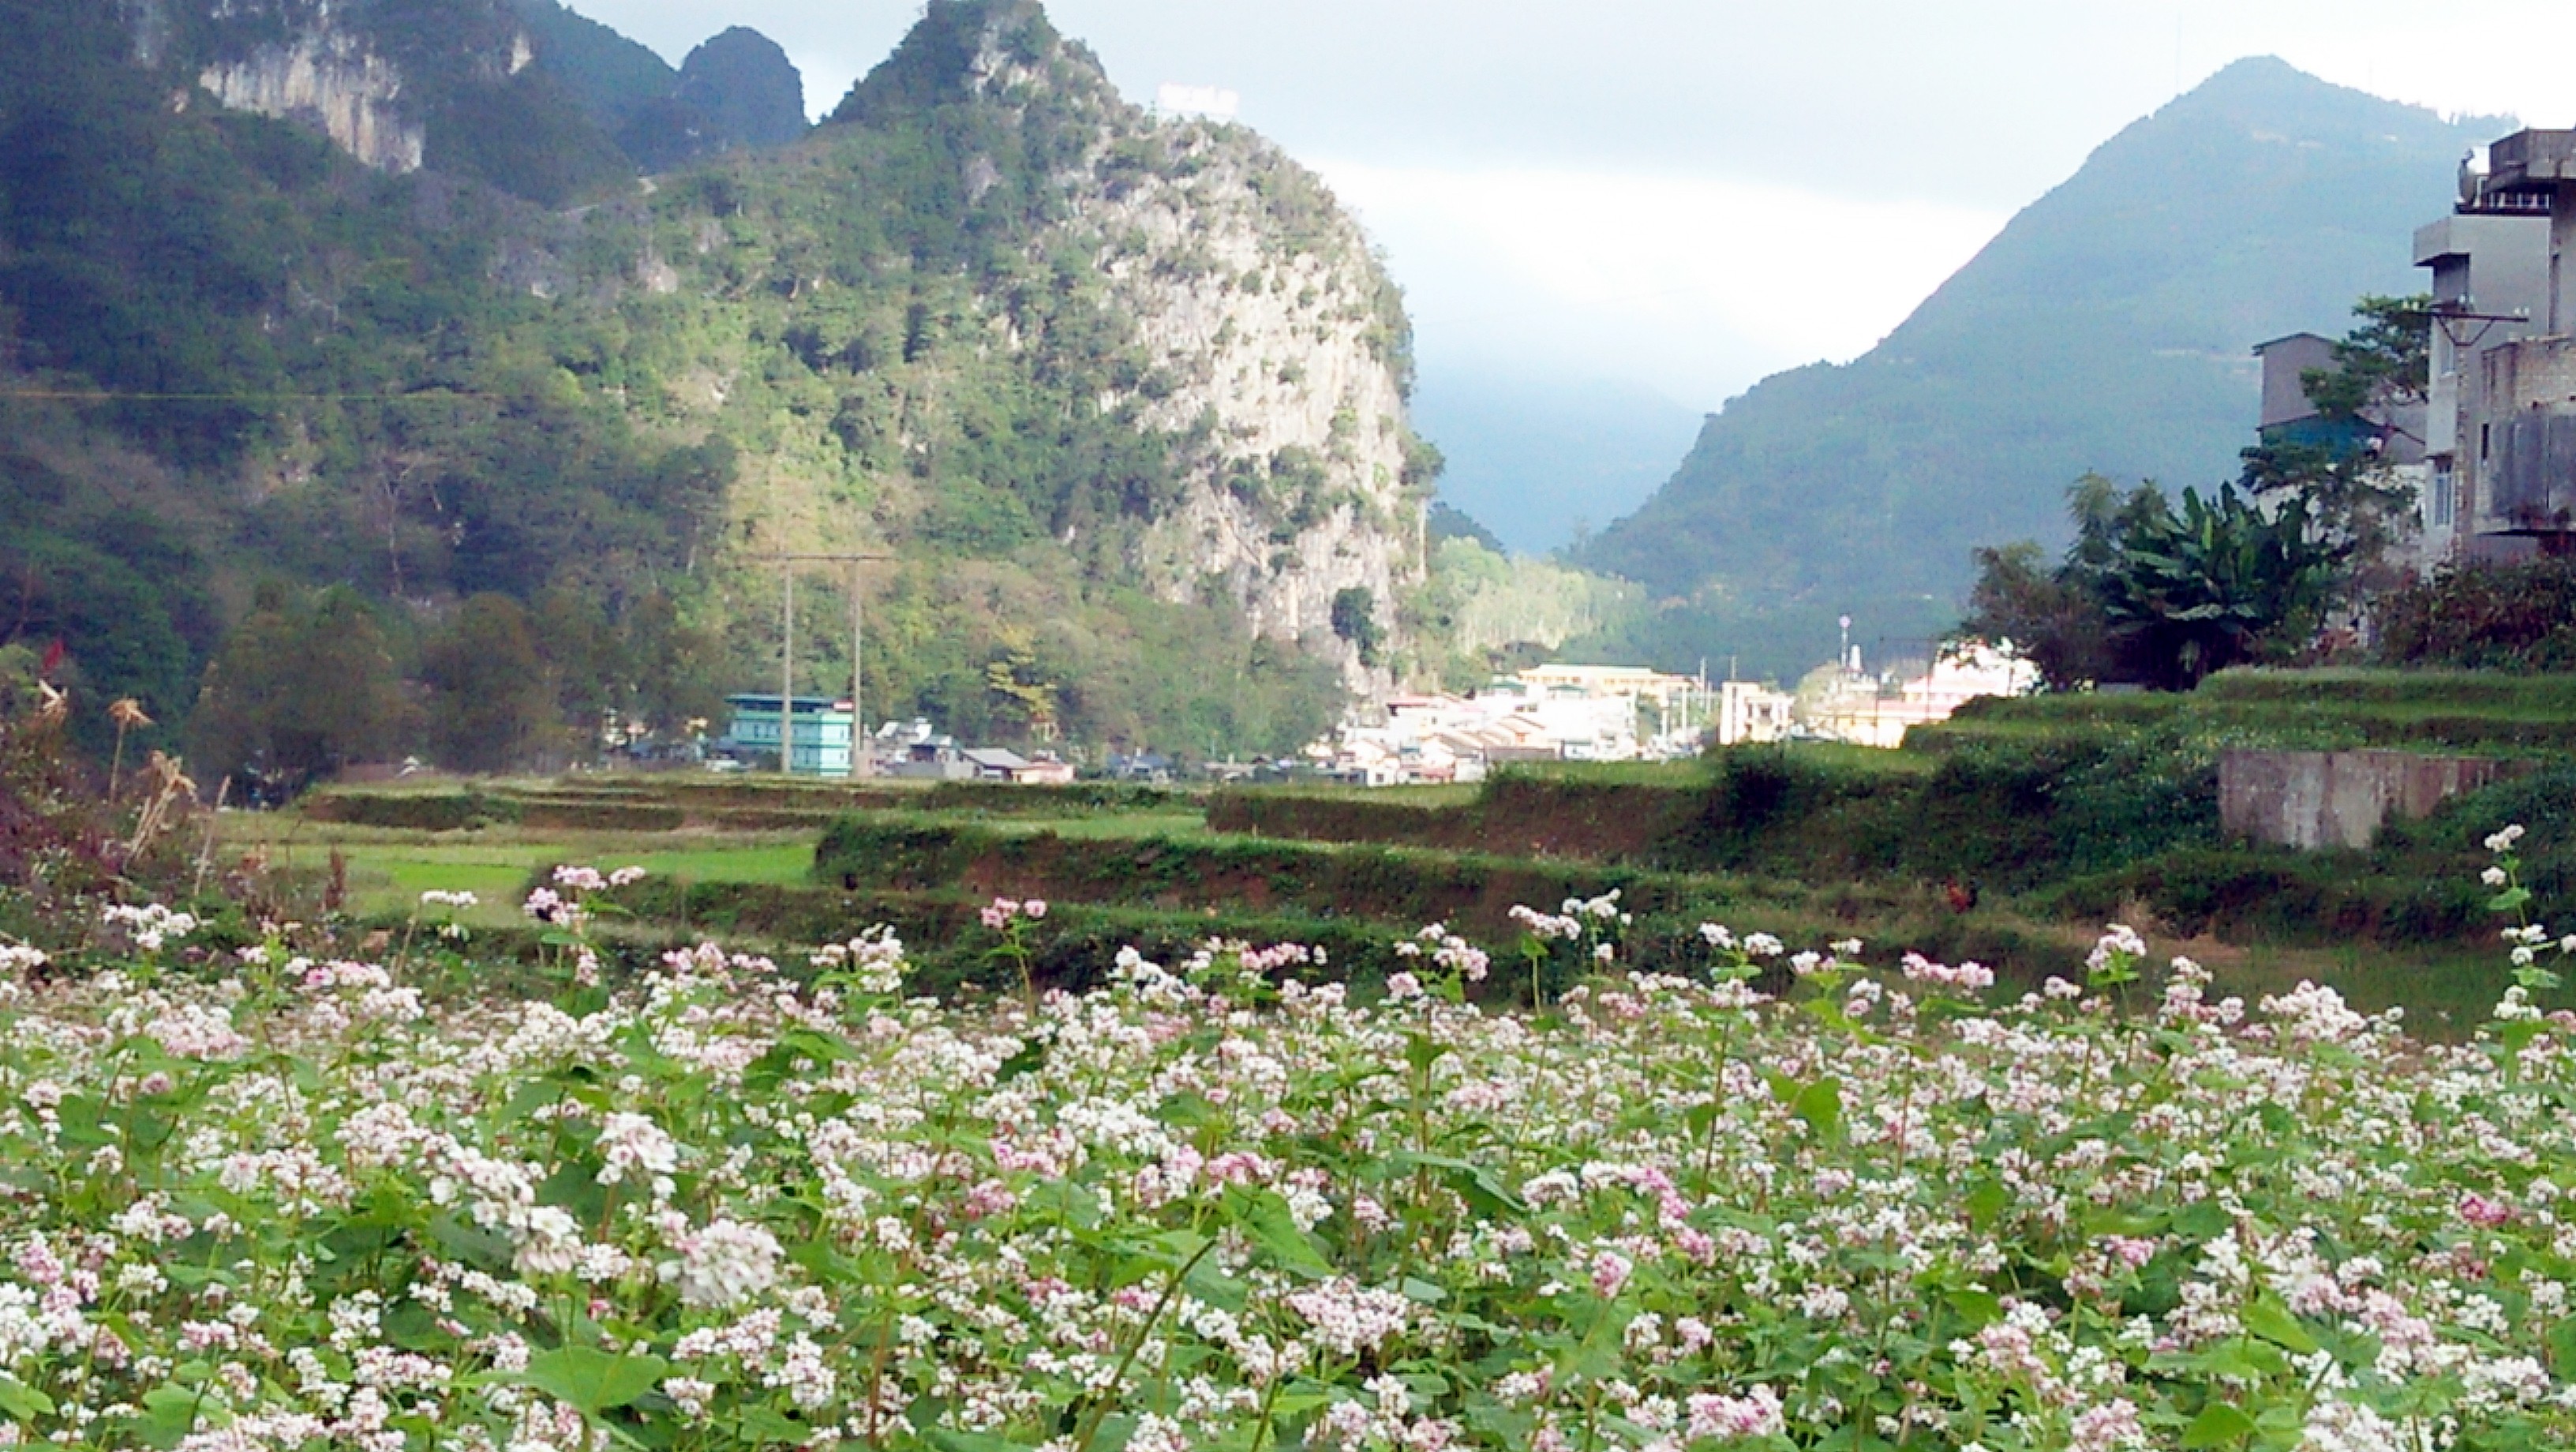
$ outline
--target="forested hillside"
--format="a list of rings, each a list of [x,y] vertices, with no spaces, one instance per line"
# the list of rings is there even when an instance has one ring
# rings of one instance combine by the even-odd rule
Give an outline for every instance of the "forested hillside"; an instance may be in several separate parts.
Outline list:
[[[2339,88],[2265,58],[2240,62],[2103,144],[2073,178],[2035,203],[1877,348],[1847,366],[1819,364],[1768,378],[1708,421],[1691,453],[1656,497],[1581,553],[1579,562],[1646,583],[1667,604],[1658,617],[1615,641],[1679,669],[1739,652],[1748,668],[1790,676],[1833,655],[1838,614],[1854,616],[1853,639],[1931,636],[1956,619],[1974,546],[2029,537],[2065,539],[2064,490],[2084,471],[2203,487],[2232,476],[2255,419],[2254,343],[2301,329],[2340,334],[2358,294],[2411,292],[2409,236],[2449,206],[2459,157],[2510,128],[2497,119],[2454,119]]]
[[[490,760],[561,755],[608,709],[668,730],[776,674],[774,551],[871,551],[871,717],[928,710],[963,734],[1259,749],[1289,745],[1325,722],[1342,692],[1404,666],[1432,460],[1403,422],[1409,336],[1396,294],[1321,185],[1248,131],[1147,119],[1026,0],[936,0],[915,32],[810,136],[781,149],[736,149],[641,182],[577,88],[494,0],[376,0],[315,15],[288,1],[201,9],[173,1],[66,7],[10,0],[0,68],[0,554],[12,595],[0,642],[62,643],[83,696],[137,695],[173,741],[204,691],[201,770],[261,759],[311,770],[351,756],[475,739]],[[367,115],[425,133],[421,169],[363,165],[316,130],[339,95],[286,122],[226,109],[199,81],[215,67],[312,53],[355,75],[424,75]],[[307,719],[275,657],[357,633],[387,675],[381,720]],[[830,629],[801,649],[817,685],[847,678],[846,647]],[[837,569],[804,582],[808,611],[847,620]],[[1377,622],[1365,641],[1335,632],[1335,619]],[[405,50],[445,33],[462,51]]]

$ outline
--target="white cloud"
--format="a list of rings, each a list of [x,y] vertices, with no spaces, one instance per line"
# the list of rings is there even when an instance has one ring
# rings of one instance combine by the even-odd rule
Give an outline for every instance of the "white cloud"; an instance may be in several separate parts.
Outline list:
[[[1868,349],[1992,237],[2007,218],[1999,212],[1916,201],[1880,201],[1728,179],[1520,169],[1439,170],[1326,161],[1317,167],[1386,249],[1411,305],[1421,352],[1439,359],[1500,352],[1579,365],[1582,371],[1637,378],[1694,407],[1711,408],[1767,372],[1819,359],[1846,360]]]

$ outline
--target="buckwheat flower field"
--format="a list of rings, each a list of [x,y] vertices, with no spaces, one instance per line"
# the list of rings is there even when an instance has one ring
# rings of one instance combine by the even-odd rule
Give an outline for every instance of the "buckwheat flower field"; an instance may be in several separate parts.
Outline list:
[[[2106,935],[2087,982],[1997,1002],[1984,970],[1840,945],[1808,952],[1710,924],[1703,976],[1622,974],[1615,912],[1576,903],[1521,946],[1592,974],[1544,1007],[1479,1005],[1486,954],[1433,927],[1381,1001],[1356,1002],[1306,952],[1216,944],[1186,963],[1125,958],[1107,986],[956,1008],[906,996],[902,946],[873,932],[792,967],[701,946],[637,982],[593,985],[569,879],[540,907],[566,931],[560,998],[437,1009],[394,966],[298,957],[285,937],[212,971],[170,968],[193,925],[155,915],[122,972],[72,976],[23,948],[0,960],[0,1437],[62,1448],[306,1449],[925,1448],[940,1452],[1357,1449],[2214,1448],[2539,1448],[2575,1445],[2576,1021],[2540,1014],[2519,987],[2472,1043],[2423,1043],[2313,987],[2246,1006],[2178,962],[2149,994],[2134,935]]]

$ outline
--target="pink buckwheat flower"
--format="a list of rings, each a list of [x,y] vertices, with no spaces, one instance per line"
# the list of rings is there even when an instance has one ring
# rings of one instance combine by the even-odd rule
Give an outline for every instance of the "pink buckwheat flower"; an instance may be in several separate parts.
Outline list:
[[[1687,1401],[1689,1419],[1688,1436],[1693,1440],[1704,1438],[1732,1439],[1783,1435],[1786,1429],[1782,1403],[1776,1391],[1766,1385],[1757,1385],[1741,1398],[1709,1393],[1693,1394]]]
[[[2467,1224],[2482,1228],[2496,1228],[2512,1223],[2517,1217],[2513,1207],[2505,1202],[2488,1198],[2476,1192],[2469,1192],[2462,1197],[2458,1207],[2460,1218]]]
[[[1596,1255],[1590,1268],[1591,1282],[1595,1290],[1605,1298],[1615,1298],[1628,1281],[1633,1271],[1633,1264],[1629,1259],[1615,1251],[1604,1249]]]

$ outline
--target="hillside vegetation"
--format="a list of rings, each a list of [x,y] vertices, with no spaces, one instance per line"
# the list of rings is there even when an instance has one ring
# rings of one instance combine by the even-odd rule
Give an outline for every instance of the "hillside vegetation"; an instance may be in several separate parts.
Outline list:
[[[416,678],[477,595],[501,598],[476,628],[526,647],[568,729],[525,736],[566,746],[606,707],[676,727],[724,688],[775,678],[775,551],[879,550],[869,588],[872,716],[929,711],[963,734],[1285,747],[1327,722],[1342,690],[1408,659],[1431,461],[1404,424],[1408,329],[1395,291],[1321,184],[1248,131],[1152,121],[1118,97],[1093,58],[1022,0],[944,0],[811,138],[781,150],[733,151],[638,187],[627,161],[591,168],[603,131],[543,62],[495,81],[472,62],[504,15],[485,0],[427,0],[377,13],[349,41],[408,56],[450,27],[464,50],[418,61],[433,109],[528,91],[552,110],[475,112],[463,130],[431,124],[427,167],[399,177],[367,170],[300,126],[222,110],[184,80],[216,48],[248,53],[339,13],[279,4],[219,12],[171,4],[153,65],[114,6],[14,10],[0,72],[0,566],[19,587],[8,638],[67,642],[81,700],[135,695],[173,740],[230,625],[251,612],[310,618],[316,587],[343,589],[372,622],[385,672]],[[846,596],[832,568],[803,583],[808,680],[846,681]],[[1366,667],[1326,607],[1354,590],[1394,661]],[[326,761],[418,739],[419,712],[342,745]],[[580,205],[544,211],[527,176],[563,178]],[[494,145],[472,166],[447,164],[477,134]]]

